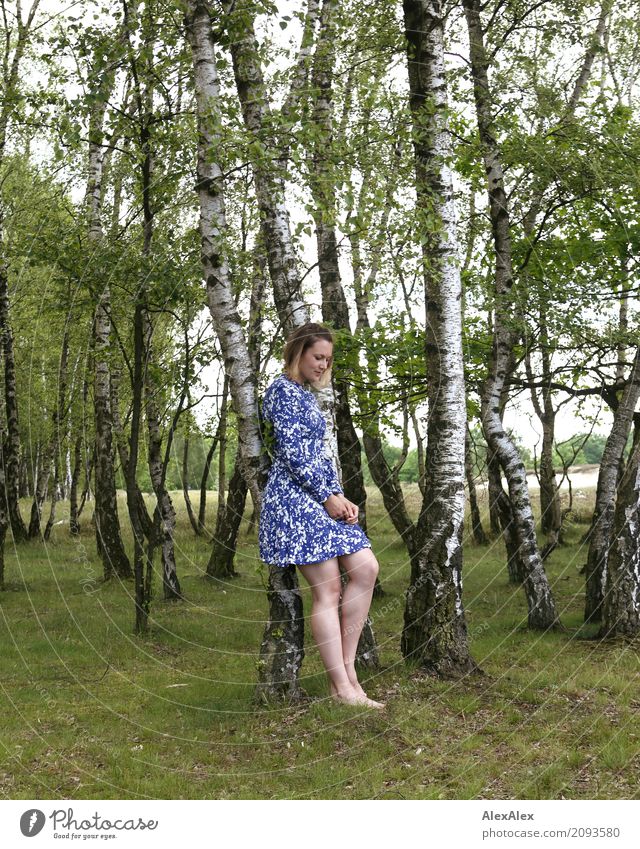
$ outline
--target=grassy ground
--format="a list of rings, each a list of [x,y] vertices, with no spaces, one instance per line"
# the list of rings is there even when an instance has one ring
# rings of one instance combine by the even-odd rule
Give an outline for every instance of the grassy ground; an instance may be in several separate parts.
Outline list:
[[[6,590],[0,597],[1,661],[0,789],[5,798],[639,798],[640,738],[640,682],[637,644],[593,642],[581,627],[584,550],[578,543],[587,526],[576,522],[569,527],[569,545],[553,554],[547,569],[567,632],[542,635],[525,630],[526,607],[522,591],[507,584],[502,545],[466,546],[464,589],[472,652],[485,675],[457,682],[435,680],[405,668],[398,648],[409,565],[377,497],[371,493],[371,531],[386,595],[371,608],[383,666],[366,684],[372,696],[388,700],[386,715],[331,703],[318,654],[308,637],[302,684],[313,699],[303,707],[256,710],[251,703],[258,647],[267,610],[255,539],[243,535],[236,564],[242,575],[224,587],[202,579],[209,547],[193,537],[182,511],[177,541],[179,574],[187,601],[163,603],[158,580],[151,635],[142,639],[133,636],[132,584],[103,583],[88,519],[80,541],[69,540],[66,523],[56,527],[50,544],[7,545]],[[594,493],[577,493],[578,519],[587,519]],[[409,487],[408,495],[415,508],[418,494]]]

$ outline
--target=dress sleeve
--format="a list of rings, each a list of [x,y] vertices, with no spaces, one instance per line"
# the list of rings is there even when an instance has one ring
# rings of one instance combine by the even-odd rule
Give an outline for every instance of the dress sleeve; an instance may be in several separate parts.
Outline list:
[[[325,457],[325,479],[327,484],[331,489],[332,493],[344,494],[343,490],[339,482],[334,461],[330,457]]]
[[[307,428],[304,422],[304,412],[298,399],[293,393],[280,391],[272,400],[270,415],[277,446],[277,453],[284,463],[294,480],[318,502],[323,503],[335,492],[341,492],[339,486],[335,488],[327,480],[326,458],[313,456],[309,449],[310,442]]]

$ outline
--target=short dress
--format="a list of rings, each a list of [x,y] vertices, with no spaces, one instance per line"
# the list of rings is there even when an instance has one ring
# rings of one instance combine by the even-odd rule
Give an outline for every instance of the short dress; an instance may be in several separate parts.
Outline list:
[[[333,463],[326,450],[323,441],[326,425],[324,417],[311,391],[282,373],[270,385],[265,394],[262,410],[263,420],[271,423],[275,443],[272,450],[273,460],[263,492],[258,534],[260,558],[265,563],[279,566],[302,565],[319,562],[371,546],[370,541],[358,524],[330,518],[322,503],[332,494],[343,494]]]

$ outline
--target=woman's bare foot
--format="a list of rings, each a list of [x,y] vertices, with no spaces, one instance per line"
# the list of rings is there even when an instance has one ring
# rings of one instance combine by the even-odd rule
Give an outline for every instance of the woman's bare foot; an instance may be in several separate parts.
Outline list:
[[[357,676],[354,669],[347,669],[347,674],[352,685],[364,701],[364,703],[372,707],[375,707],[381,709],[385,707],[385,704],[369,698],[357,679]]]
[[[334,682],[330,682],[330,690],[332,698],[337,701],[344,704],[361,705],[379,709],[386,708],[385,704],[369,698],[360,685],[358,687],[352,686],[351,692],[339,692],[333,683]]]
[[[335,699],[347,703],[356,703],[356,700],[360,697],[356,690],[351,686],[339,689],[330,679],[329,683],[331,696]]]
[[[370,707],[378,709],[382,709],[386,708],[386,704],[372,699],[365,695],[365,704]]]

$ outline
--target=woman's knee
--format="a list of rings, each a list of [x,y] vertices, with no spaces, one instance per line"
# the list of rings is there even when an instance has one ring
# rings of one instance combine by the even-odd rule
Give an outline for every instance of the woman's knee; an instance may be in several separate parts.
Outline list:
[[[310,586],[313,602],[323,604],[338,604],[342,586],[337,559],[319,564],[309,564],[299,568]]]
[[[379,573],[379,564],[377,559],[371,550],[369,548],[370,555],[368,559],[365,568],[366,574],[368,579],[371,583],[375,583]]]
[[[340,598],[342,587],[340,576],[332,577],[316,584],[312,585],[312,598],[313,602],[324,606],[333,605],[337,606]]]
[[[379,564],[372,550],[368,548],[347,556],[343,562],[351,580],[367,584],[374,584],[379,572]]]

